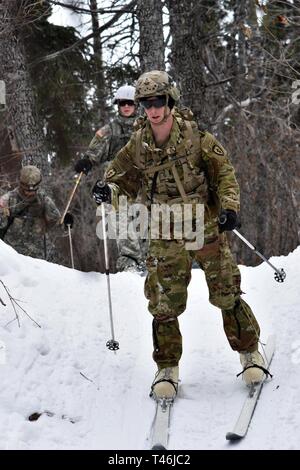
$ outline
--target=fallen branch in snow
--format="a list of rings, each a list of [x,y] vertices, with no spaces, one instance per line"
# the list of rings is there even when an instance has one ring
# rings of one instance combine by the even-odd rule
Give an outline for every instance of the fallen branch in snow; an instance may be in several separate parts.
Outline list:
[[[8,322],[6,326],[16,320],[18,323],[19,328],[20,326],[20,319],[17,310],[16,306],[17,307],[23,311],[33,323],[35,323],[40,329],[41,327],[42,326],[38,324],[21,306],[18,302],[19,302],[19,300],[14,298],[10,293],[9,290],[2,280],[0,280],[0,282],[5,290],[8,296],[12,306],[15,313],[15,318],[9,322]],[[2,302],[4,306],[5,305],[2,301],[1,299],[1,304]]]
[[[0,302],[3,306],[7,306],[6,305],[0,296]],[[2,280],[1,283],[3,284]]]
[[[80,371],[80,375],[90,382],[94,384],[97,388],[98,391],[99,389],[99,388],[94,381],[86,376],[81,372]]]

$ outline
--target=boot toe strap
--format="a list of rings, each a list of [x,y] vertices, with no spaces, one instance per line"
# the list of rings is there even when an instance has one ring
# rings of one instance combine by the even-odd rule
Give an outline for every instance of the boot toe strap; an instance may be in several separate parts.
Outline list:
[[[247,366],[236,376],[238,377],[242,374],[247,370],[251,368],[257,368],[261,370],[265,373],[266,377],[270,376],[271,379],[273,376],[269,371],[269,370],[262,366],[255,364],[252,365]]]
[[[173,381],[170,379],[161,379],[156,381],[152,384],[151,389],[150,396],[152,396],[155,385],[156,385],[163,382],[167,382],[171,384],[174,388],[176,395],[177,393],[178,387],[178,383]]]

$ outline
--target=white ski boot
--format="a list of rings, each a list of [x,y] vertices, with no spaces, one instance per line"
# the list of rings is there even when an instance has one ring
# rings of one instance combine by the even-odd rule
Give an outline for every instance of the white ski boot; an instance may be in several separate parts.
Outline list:
[[[261,354],[257,350],[252,352],[240,352],[240,362],[244,369],[242,373],[243,379],[248,387],[253,384],[260,383],[264,378],[267,372],[265,368],[265,362]]]
[[[158,370],[155,376],[151,389],[151,395],[157,400],[165,398],[168,399],[174,399],[177,393],[178,386],[179,368],[178,366],[171,367],[165,368]]]

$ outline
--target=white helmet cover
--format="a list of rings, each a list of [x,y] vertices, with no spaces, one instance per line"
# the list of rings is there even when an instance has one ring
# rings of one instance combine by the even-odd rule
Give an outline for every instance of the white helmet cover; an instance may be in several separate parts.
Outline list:
[[[130,100],[134,101],[135,89],[136,88],[130,85],[125,85],[123,86],[122,86],[117,90],[115,95],[114,98],[113,103],[117,103],[120,100]]]

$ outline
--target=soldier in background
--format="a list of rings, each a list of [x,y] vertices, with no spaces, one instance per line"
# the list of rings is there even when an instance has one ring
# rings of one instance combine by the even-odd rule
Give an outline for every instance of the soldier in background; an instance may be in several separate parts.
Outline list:
[[[6,193],[0,199],[0,238],[10,245],[20,253],[24,255],[28,255],[37,258],[46,258],[46,233],[59,224],[60,217],[60,213],[52,199],[46,195],[44,191],[40,189],[40,184],[42,180],[42,176],[40,171],[36,166],[28,165],[21,169],[19,180],[19,186],[13,190]]]
[[[97,166],[97,177],[103,180],[105,170],[121,148],[129,141],[133,131],[133,125],[136,119],[136,106],[134,102],[135,87],[128,85],[123,85],[116,92],[113,103],[118,105],[118,115],[108,124],[98,130],[90,143],[89,147],[83,158],[77,161],[74,168],[77,173],[83,172],[88,175],[94,165]],[[116,267],[118,271],[144,271],[147,246],[147,241],[138,239],[118,239],[118,257]]]

